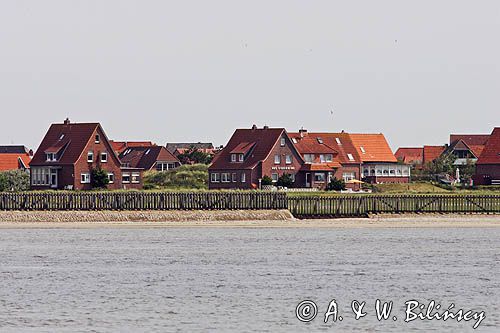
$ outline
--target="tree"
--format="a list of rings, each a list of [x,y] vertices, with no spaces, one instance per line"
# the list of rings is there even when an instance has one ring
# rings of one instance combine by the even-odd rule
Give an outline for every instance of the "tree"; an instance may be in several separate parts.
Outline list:
[[[335,178],[333,178],[327,186],[326,190],[329,191],[338,191],[345,190],[346,188],[344,180]]]
[[[294,186],[294,180],[293,180],[291,175],[286,173],[283,174],[283,175],[279,177],[276,185],[278,186],[290,188]]]
[[[264,176],[263,177],[261,181],[261,185],[264,186],[269,185],[273,185],[273,183],[272,178],[266,175]]]
[[[208,166],[204,164],[195,164],[193,165],[183,165],[178,168],[162,172],[152,171],[146,172],[144,176],[144,189],[208,189]]]
[[[453,175],[455,171],[454,163],[456,159],[456,156],[452,154],[443,154],[433,161],[429,163],[425,166],[425,172],[432,175],[436,175],[444,173],[446,174]]]
[[[188,151],[185,152],[177,156],[179,160],[180,160],[182,164],[210,164],[212,160],[212,156],[209,154],[201,151],[193,146],[191,146]]]
[[[93,169],[91,173],[91,182],[92,188],[103,189],[107,188],[107,186],[109,182],[108,173],[103,170],[99,168],[97,169]]]
[[[30,177],[28,173],[24,171],[20,170],[14,170],[10,171],[0,172],[0,191],[25,191],[29,190],[30,186]]]

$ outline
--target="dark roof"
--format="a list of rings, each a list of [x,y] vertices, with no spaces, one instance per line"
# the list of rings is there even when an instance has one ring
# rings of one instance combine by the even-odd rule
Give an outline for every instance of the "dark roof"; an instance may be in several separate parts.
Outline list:
[[[255,128],[253,129],[237,129],[234,133],[229,141],[219,154],[216,155],[210,168],[215,170],[232,169],[252,169],[260,162],[266,159],[274,146],[283,134],[287,135],[284,128],[263,128],[259,129]],[[243,162],[231,162],[230,157],[231,152],[242,143],[254,143],[253,149],[251,149],[245,157]]]
[[[458,141],[461,140],[467,144],[468,146],[475,145],[485,145],[490,135],[488,134],[451,134],[450,137],[450,146],[454,144]]]
[[[197,149],[214,149],[214,147],[212,143],[204,143],[198,142],[196,143],[167,143],[166,146],[167,150],[172,153],[177,149],[189,149],[193,147]]]
[[[79,158],[94,132],[100,125],[97,123],[72,123],[68,124],[52,124],[46,134],[31,161],[30,165],[47,165],[45,152],[55,150],[60,147],[65,146],[64,152],[57,163],[50,163],[51,165],[56,164],[74,164]]]
[[[500,164],[500,127],[495,127],[488,140],[476,164]]]
[[[119,141],[109,140],[110,143],[114,150],[119,154],[125,150],[126,149],[132,147],[143,147],[156,145],[150,141]]]
[[[423,161],[423,148],[421,147],[400,147],[398,149],[394,155],[398,160],[403,162],[406,163],[410,163],[421,164]]]
[[[156,162],[167,162],[174,163],[176,162],[180,164],[179,160],[173,155],[164,147],[160,146],[152,145],[153,146],[137,147],[131,147],[122,152],[119,157],[122,163],[133,168],[139,168],[149,170],[154,167]]]
[[[0,154],[23,154],[28,153],[28,149],[25,146],[21,145],[3,145],[5,146],[0,146]]]

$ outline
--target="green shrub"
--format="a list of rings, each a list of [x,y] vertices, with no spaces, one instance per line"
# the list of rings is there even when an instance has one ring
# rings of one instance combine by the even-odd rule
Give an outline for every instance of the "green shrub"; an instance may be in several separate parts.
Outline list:
[[[294,186],[294,182],[291,175],[286,173],[283,174],[283,175],[279,177],[276,185],[279,186],[284,187],[291,188]]]
[[[327,186],[326,190],[329,191],[338,191],[345,190],[346,188],[344,180],[335,178],[333,178]]]
[[[146,172],[144,176],[144,189],[208,189],[208,166],[203,164],[195,164],[193,165],[183,165],[178,168],[162,172],[154,171]]]
[[[262,186],[273,185],[273,183],[272,178],[266,175],[262,178],[261,183]]]
[[[93,169],[91,172],[91,182],[92,188],[97,189],[106,189],[109,182],[109,180],[107,172],[101,169]]]
[[[10,171],[0,172],[0,191],[26,191],[30,189],[30,177],[28,173],[24,171],[20,170],[14,170]]]

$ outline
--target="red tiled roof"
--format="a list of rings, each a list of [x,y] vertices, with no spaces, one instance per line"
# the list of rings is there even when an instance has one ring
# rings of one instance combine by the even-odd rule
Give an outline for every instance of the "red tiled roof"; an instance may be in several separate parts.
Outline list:
[[[424,146],[423,149],[423,163],[425,164],[429,162],[431,162],[438,158],[443,152],[446,148],[445,146]]]
[[[237,129],[233,134],[226,146],[222,150],[214,159],[210,168],[211,170],[238,169],[252,169],[260,162],[266,159],[274,146],[281,137],[283,135],[287,135],[284,128],[256,128],[254,129]],[[231,152],[243,142],[254,142],[255,144],[253,149],[245,157],[243,162],[231,162],[230,157]]]
[[[230,153],[233,154],[245,154],[249,152],[255,144],[254,142],[242,142],[233,149]]]
[[[361,162],[356,149],[350,139],[348,134],[343,132],[341,133],[311,133],[305,132],[304,135],[308,136],[315,138],[320,137],[327,148],[332,150],[337,153],[334,155],[334,159],[338,160],[342,164],[358,164]],[[300,133],[291,133],[295,138],[300,137]],[[350,154],[354,159],[350,160],[348,154]],[[332,153],[331,151],[326,153]],[[337,142],[337,138],[338,140],[340,143]]]
[[[488,140],[476,164],[500,164],[500,127],[495,127]]]
[[[423,160],[423,148],[417,148],[401,147],[403,148],[398,148],[398,149],[395,154],[394,154],[397,159],[405,163],[410,163],[421,164]]]
[[[151,146],[134,147],[130,147],[125,151],[121,153],[119,157],[122,163],[129,166],[133,168],[140,168],[145,170],[149,170],[154,167],[156,162],[179,163],[180,165],[180,161],[173,155],[163,146],[149,145]]]
[[[339,153],[335,149],[331,147],[325,142],[324,137],[321,133],[306,133],[302,137],[300,133],[288,133],[289,137],[294,139],[294,145],[300,154],[331,154],[335,155]]]
[[[57,164],[72,164],[76,162],[92,136],[94,132],[100,125],[97,123],[72,123],[68,124],[52,124],[49,129],[30,163],[32,165],[46,165],[46,158],[45,153],[47,149],[51,149],[60,145],[64,141],[67,145],[62,155]]]
[[[29,168],[29,164],[31,159],[29,154],[25,153],[21,154],[15,153],[0,153],[0,171],[5,171],[21,169],[25,168]]]
[[[485,145],[490,135],[488,134],[451,134],[450,137],[450,146],[454,144],[456,142],[460,140],[464,141],[468,146],[475,145]]]
[[[474,154],[478,159],[485,147],[484,145],[469,145],[469,147],[473,154]]]
[[[340,167],[342,165],[338,162],[329,162],[327,163],[308,163],[304,164],[301,168],[301,170],[306,171],[331,171]]]
[[[355,147],[357,150],[358,154],[363,162],[397,162],[397,160],[389,146],[383,134],[348,134]]]
[[[125,150],[125,149],[135,147],[144,147],[156,145],[150,141],[116,141],[110,140],[110,143],[113,148],[113,150],[119,154]]]

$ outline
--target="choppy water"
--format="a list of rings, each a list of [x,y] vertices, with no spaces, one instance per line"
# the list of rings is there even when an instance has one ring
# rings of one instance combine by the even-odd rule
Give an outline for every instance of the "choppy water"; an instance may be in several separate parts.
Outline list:
[[[477,332],[500,332],[500,229],[475,228],[415,229],[191,228],[135,229],[103,229],[0,230],[0,332],[65,332],[86,331],[109,332],[141,332],[146,331],[169,332],[311,332],[316,331],[347,332],[391,332],[420,331],[453,332],[472,331],[473,322],[435,321],[404,323],[404,301],[411,299],[426,301],[435,300],[447,307],[451,302],[464,309],[484,310],[487,316]],[[294,308],[303,298],[316,301],[320,313],[315,320],[308,324],[297,321]],[[377,322],[372,306],[377,298],[395,301],[394,313],[401,319]],[[332,297],[337,300],[344,321],[324,324],[321,317]],[[349,304],[354,299],[367,301],[367,316],[358,321],[353,319]]]

